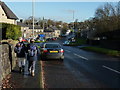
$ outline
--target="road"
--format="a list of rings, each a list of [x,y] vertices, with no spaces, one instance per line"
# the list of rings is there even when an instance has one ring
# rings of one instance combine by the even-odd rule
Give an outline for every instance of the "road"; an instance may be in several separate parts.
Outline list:
[[[62,62],[58,60],[52,60],[42,61],[43,78],[44,82],[44,87],[47,88],[120,88],[120,59],[118,58],[113,57],[101,54],[90,52],[79,49],[76,47],[67,46],[63,46],[65,53],[65,58],[63,62]],[[60,40],[54,41],[62,44],[64,40],[64,39]]]

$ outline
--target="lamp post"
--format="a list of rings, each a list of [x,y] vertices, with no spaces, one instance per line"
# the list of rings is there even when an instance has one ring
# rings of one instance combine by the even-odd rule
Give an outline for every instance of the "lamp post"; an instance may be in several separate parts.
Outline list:
[[[43,19],[43,32],[44,30],[44,23],[45,25],[44,20],[44,16]]]
[[[73,10],[72,14],[73,12],[73,29],[74,33],[75,31],[74,28],[75,30],[74,23],[74,15],[75,11]]]
[[[74,21],[74,15],[75,11],[73,9],[73,23]]]
[[[32,15],[33,19],[32,17],[33,21],[33,30],[32,33],[34,38],[34,0],[32,0]]]

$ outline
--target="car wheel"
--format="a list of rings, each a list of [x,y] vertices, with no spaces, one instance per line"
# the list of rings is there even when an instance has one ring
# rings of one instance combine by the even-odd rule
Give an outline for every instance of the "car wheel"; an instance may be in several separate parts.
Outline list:
[[[65,60],[60,58],[60,61],[64,61]]]
[[[64,60],[64,56],[63,55],[60,59],[62,62]]]
[[[40,60],[45,61],[45,58],[43,57],[40,58],[42,59]]]

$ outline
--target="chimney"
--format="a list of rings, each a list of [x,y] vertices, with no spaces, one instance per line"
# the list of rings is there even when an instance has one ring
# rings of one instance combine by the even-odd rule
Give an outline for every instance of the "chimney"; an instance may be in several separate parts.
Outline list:
[[[20,22],[23,23],[23,19],[20,19]]]

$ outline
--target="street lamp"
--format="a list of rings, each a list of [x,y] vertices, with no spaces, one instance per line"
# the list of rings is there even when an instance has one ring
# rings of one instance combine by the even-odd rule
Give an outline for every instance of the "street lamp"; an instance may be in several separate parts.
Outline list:
[[[74,15],[75,11],[73,9],[73,23],[74,21]]]
[[[44,16],[43,19],[43,32],[44,30],[44,23],[45,25],[44,20]]]
[[[75,11],[74,10],[72,11],[73,15],[73,30],[75,33],[74,27],[75,29],[74,24],[74,15]]]
[[[33,34],[33,38],[34,36],[34,0],[32,0],[32,15],[33,19],[32,17],[33,21],[33,32],[32,30]]]

